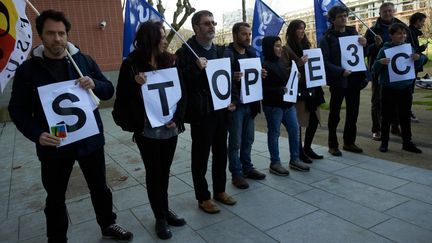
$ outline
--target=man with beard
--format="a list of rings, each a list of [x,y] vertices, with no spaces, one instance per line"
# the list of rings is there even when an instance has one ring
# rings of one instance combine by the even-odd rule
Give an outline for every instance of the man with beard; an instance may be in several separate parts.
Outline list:
[[[205,178],[210,150],[212,150],[212,164],[213,196],[215,200],[227,205],[233,205],[237,202],[225,192],[227,156],[227,108],[219,110],[214,110],[210,89],[205,69],[207,66],[207,60],[221,58],[223,54],[223,49],[216,46],[213,42],[215,35],[215,29],[216,23],[212,13],[206,10],[202,10],[195,13],[192,18],[192,25],[195,35],[190,38],[187,42],[190,47],[195,51],[200,58],[196,57],[185,44],[176,52],[178,59],[178,70],[185,86],[187,99],[187,105],[185,117],[185,122],[190,124],[192,143],[192,158],[191,167],[196,199],[198,200],[198,205],[204,212],[212,214],[217,213],[220,211],[216,204],[211,200],[211,195],[208,189],[208,184]],[[228,111],[236,108],[232,104],[228,107]]]
[[[45,209],[47,237],[49,242],[67,242],[67,233],[69,217],[65,203],[65,195],[70,177],[75,161],[78,162],[88,186],[97,221],[101,229],[103,238],[110,238],[126,242],[132,240],[133,234],[115,223],[116,215],[113,211],[112,194],[106,183],[103,128],[101,119],[98,109],[94,109],[94,114],[99,130],[98,134],[83,139],[60,147],[61,138],[51,134],[38,93],[38,87],[74,79],[81,88],[93,90],[94,94],[102,100],[108,100],[113,96],[114,88],[110,81],[104,76],[92,58],[81,53],[79,49],[68,41],[68,34],[72,26],[61,11],[47,10],[36,18],[36,28],[43,44],[33,49],[31,58],[18,67],[13,84],[11,97],[9,105],[9,113],[18,130],[26,137],[36,144],[37,155],[41,163],[41,171],[42,183],[47,193]],[[67,55],[68,51],[85,77],[79,77]]]
[[[367,30],[365,36],[367,40],[367,56],[368,60],[369,70],[371,70],[374,63],[379,50],[383,47],[384,43],[390,41],[390,36],[388,32],[389,27],[394,23],[404,23],[398,19],[394,17],[395,9],[394,4],[390,2],[385,2],[380,6],[379,11],[380,16],[377,20],[375,24],[371,28]],[[377,141],[381,141],[381,99],[380,90],[381,88],[378,82],[378,75],[373,73],[372,78],[372,98],[371,100],[372,104],[371,108],[372,124],[372,139]],[[391,131],[393,134],[400,135],[400,131],[396,121],[394,121],[392,125]]]
[[[265,179],[265,175],[254,168],[251,159],[251,151],[254,140],[254,131],[255,133],[254,119],[260,111],[260,101],[244,104],[240,99],[240,80],[243,75],[240,71],[239,59],[256,57],[256,50],[250,45],[251,41],[251,26],[247,23],[243,22],[235,23],[232,29],[233,38],[233,42],[226,47],[224,51],[224,57],[230,57],[233,75],[232,76],[232,102],[236,108],[229,116],[229,132],[228,147],[229,169],[232,175],[232,184],[240,189],[246,189],[250,186],[244,178],[259,180]],[[266,73],[263,68],[261,75],[265,77]]]

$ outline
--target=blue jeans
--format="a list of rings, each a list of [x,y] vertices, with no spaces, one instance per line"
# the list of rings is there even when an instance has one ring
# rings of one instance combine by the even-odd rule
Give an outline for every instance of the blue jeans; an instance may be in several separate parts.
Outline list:
[[[251,170],[253,166],[251,162],[251,151],[252,145],[254,141],[254,120],[252,116],[250,106],[247,104],[239,104],[236,108],[231,115],[229,130],[228,151],[229,165],[229,169],[233,177],[242,175],[242,172],[246,173]]]
[[[271,164],[276,164],[280,163],[279,150],[279,145],[280,127],[281,123],[284,125],[288,133],[288,138],[290,154],[290,161],[299,160],[299,124],[298,124],[295,106],[288,108],[281,108],[277,107],[263,106],[263,110],[267,121],[268,133],[267,132],[268,147],[270,154]]]

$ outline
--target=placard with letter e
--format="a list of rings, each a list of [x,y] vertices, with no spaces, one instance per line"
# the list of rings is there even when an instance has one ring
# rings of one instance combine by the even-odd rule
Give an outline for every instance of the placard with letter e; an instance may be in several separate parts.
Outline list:
[[[305,74],[306,84],[307,88],[309,88],[321,86],[326,84],[326,77],[324,64],[322,52],[320,48],[316,48],[314,49],[309,49],[303,50],[303,54],[308,56],[308,61],[305,65]]]

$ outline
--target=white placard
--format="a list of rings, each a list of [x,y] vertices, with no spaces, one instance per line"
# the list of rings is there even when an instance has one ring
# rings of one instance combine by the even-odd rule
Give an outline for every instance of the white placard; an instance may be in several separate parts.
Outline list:
[[[159,127],[164,125],[171,121],[177,108],[177,103],[181,97],[181,88],[178,74],[176,68],[169,68],[160,70],[145,72],[147,78],[147,82],[141,86],[146,113],[152,127]]]
[[[326,84],[326,78],[325,69],[322,52],[320,48],[316,48],[314,49],[309,49],[303,50],[304,55],[308,55],[308,61],[305,65],[305,74],[306,84],[307,88],[309,88],[321,86]]]
[[[227,108],[231,101],[231,69],[230,58],[224,58],[220,59],[215,59],[209,60],[207,65],[206,72],[214,106],[214,110],[217,110]]]
[[[412,52],[412,48],[410,44],[403,44],[395,47],[389,48],[384,50],[385,56],[390,59],[390,63],[388,64],[389,80],[391,82],[395,82],[407,80],[411,79],[415,79],[415,68],[413,59],[411,57]]]
[[[38,87],[39,96],[48,124],[50,128],[58,124],[66,123],[67,133],[67,137],[62,139],[59,147],[75,142],[94,135],[100,133],[93,111],[94,103],[88,92],[75,84],[75,80],[71,80]]]
[[[291,72],[288,80],[286,88],[287,88],[287,92],[288,93],[284,94],[283,99],[284,101],[289,102],[296,103],[297,100],[298,90],[299,75],[298,68],[295,62],[292,60]]]
[[[347,36],[345,37],[339,37],[340,48],[341,52],[341,66],[345,69],[351,71],[351,72],[366,71],[366,66],[364,60],[364,50],[362,45],[358,41],[361,36]]]
[[[262,72],[262,68],[260,58],[249,58],[245,59],[238,59],[240,66],[240,70],[243,74],[241,81],[240,99],[243,104],[262,100],[263,96],[262,89],[262,78],[261,74]]]

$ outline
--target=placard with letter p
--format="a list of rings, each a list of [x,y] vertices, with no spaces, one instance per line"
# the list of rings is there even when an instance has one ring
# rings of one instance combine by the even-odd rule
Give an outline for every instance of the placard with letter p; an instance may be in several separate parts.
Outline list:
[[[243,104],[262,100],[263,95],[262,94],[262,79],[261,74],[262,70],[260,58],[248,58],[244,59],[240,59],[238,60],[240,64],[240,69],[243,74],[241,81],[240,99]],[[237,81],[232,81],[235,82]]]

